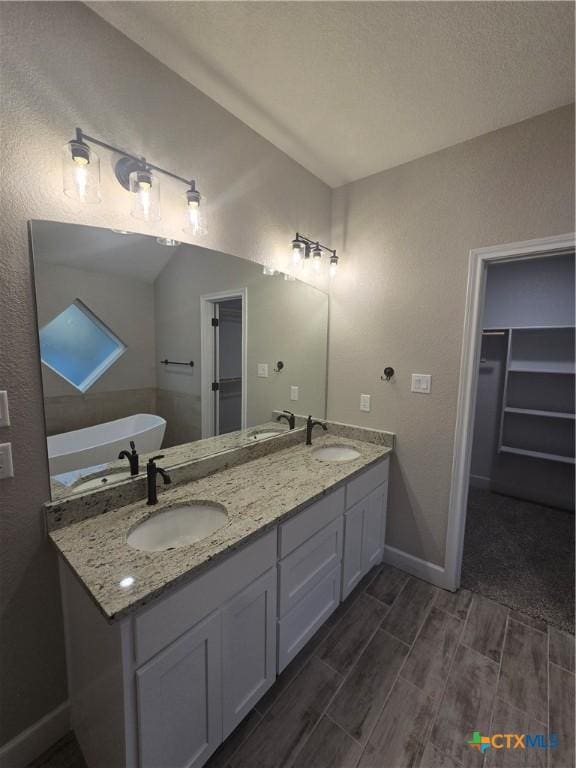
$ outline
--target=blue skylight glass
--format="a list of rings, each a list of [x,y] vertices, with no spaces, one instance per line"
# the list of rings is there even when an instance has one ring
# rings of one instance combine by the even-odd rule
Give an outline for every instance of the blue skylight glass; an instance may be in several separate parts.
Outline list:
[[[42,362],[79,390],[83,392],[87,391],[126,350],[126,345],[119,339],[78,299],[71,305],[40,329],[40,348]]]

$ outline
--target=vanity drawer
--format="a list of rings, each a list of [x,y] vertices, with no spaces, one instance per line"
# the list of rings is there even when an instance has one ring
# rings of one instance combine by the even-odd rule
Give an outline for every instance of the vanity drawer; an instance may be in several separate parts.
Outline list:
[[[340,488],[305,509],[289,521],[280,525],[279,530],[279,557],[283,558],[344,512],[344,503],[345,493],[344,488]]]
[[[226,559],[181,588],[150,607],[142,610],[134,619],[135,662],[139,665],[167,646],[174,640],[222,605],[265,572],[277,564],[277,530],[272,531],[245,547],[233,553]]]
[[[339,605],[340,598],[341,567],[339,563],[336,568],[332,571],[320,582],[284,617],[278,622],[278,674],[282,671],[317,631]]]
[[[343,546],[343,517],[341,516],[314,535],[279,563],[279,615],[283,616],[287,613],[330,572],[341,562]]]
[[[379,486],[388,480],[389,470],[389,458],[386,458],[374,466],[349,482],[346,487],[346,509],[349,509],[374,490]]]

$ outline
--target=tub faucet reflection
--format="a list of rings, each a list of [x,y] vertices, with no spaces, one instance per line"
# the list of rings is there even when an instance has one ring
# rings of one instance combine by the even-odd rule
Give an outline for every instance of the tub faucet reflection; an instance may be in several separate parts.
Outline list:
[[[165,484],[169,484],[171,481],[170,475],[166,471],[155,464],[156,461],[164,458],[164,455],[159,455],[150,459],[147,464],[147,492],[148,496],[147,505],[154,505],[158,502],[157,493],[157,475],[160,474]]]
[[[119,453],[118,458],[119,459],[127,458],[130,466],[130,472],[131,476],[135,476],[139,474],[139,456],[136,450],[134,441],[130,441],[131,452],[126,451],[128,450],[123,450]]]

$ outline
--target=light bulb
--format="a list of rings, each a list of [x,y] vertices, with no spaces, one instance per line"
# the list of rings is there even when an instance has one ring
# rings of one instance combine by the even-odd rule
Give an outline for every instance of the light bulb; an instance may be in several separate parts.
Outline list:
[[[299,265],[301,262],[304,254],[305,248],[305,243],[297,239],[292,241],[292,260],[295,265]]]
[[[65,145],[63,152],[63,190],[66,195],[83,203],[100,203],[100,171],[99,158],[84,141],[74,140]]]
[[[321,268],[322,251],[318,243],[312,250],[313,266],[315,273],[320,273]]]
[[[204,207],[201,203],[201,196],[193,182],[186,193],[186,214],[184,230],[194,236],[204,235],[207,231],[205,216]]]
[[[338,261],[338,257],[334,254],[333,254],[330,259],[329,270],[329,276],[332,280],[336,275],[337,273]]]
[[[152,171],[145,168],[140,168],[129,173],[129,186],[132,198],[131,214],[136,218],[148,222],[160,220],[160,186],[159,181]]]

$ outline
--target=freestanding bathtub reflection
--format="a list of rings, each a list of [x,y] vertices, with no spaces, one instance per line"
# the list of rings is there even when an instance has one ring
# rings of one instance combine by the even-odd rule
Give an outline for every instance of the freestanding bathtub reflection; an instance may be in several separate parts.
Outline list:
[[[55,475],[117,460],[119,452],[124,449],[129,449],[129,440],[134,440],[138,452],[142,454],[160,449],[166,428],[166,421],[161,417],[151,414],[137,414],[131,416],[85,428],[55,435],[47,438],[50,475]]]

